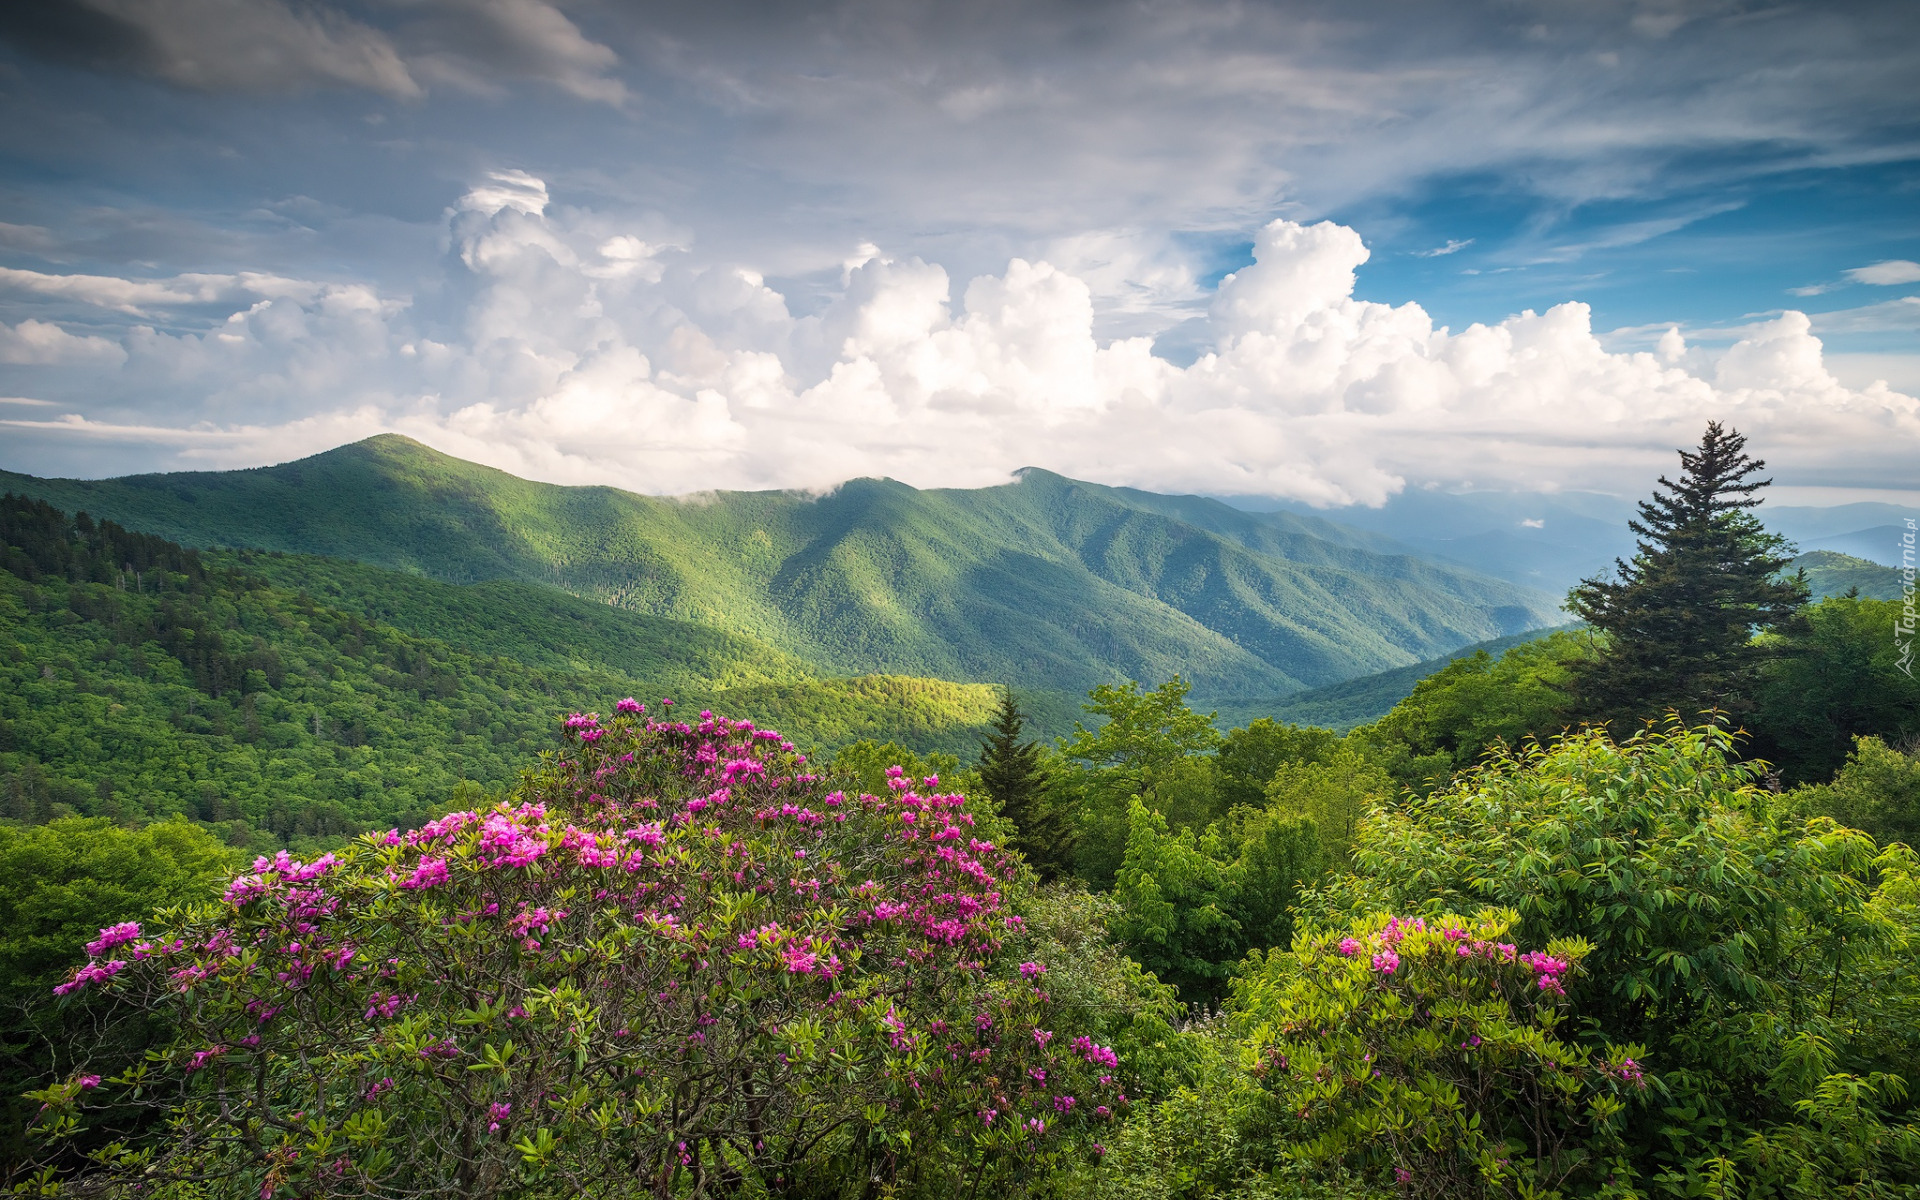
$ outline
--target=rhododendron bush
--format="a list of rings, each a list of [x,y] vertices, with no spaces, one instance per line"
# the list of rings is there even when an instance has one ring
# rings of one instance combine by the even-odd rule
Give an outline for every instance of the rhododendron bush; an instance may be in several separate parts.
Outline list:
[[[643,705],[623,700],[614,718],[569,717],[562,749],[492,811],[454,812],[412,832],[375,835],[309,863],[281,855],[233,881],[222,902],[104,929],[63,991],[166,1014],[181,1034],[167,1053],[113,1080],[82,1075],[44,1091],[43,1131],[55,1140],[81,1129],[101,1101],[142,1101],[170,1121],[165,1136],[107,1150],[68,1189],[128,1180],[205,1180],[223,1195],[485,1195],[535,1188],[605,1195],[837,1194],[848,1180],[936,1192],[1036,1171],[1080,1150],[1124,1102],[1115,1052],[1072,1026],[1073,1014],[1049,997],[1045,963],[1019,960],[1006,943],[1021,923],[1007,905],[1014,864],[979,834],[962,798],[895,774],[884,796],[835,792],[778,734],[703,714],[697,724],[647,718]]]
[[[1507,940],[1515,914],[1488,910],[1475,918],[1371,916],[1345,930],[1302,935],[1289,955],[1277,951],[1237,982],[1234,1019],[1244,1066],[1273,1100],[1278,1130],[1297,1158],[1389,1170],[1407,1193],[1424,1197],[1553,1194],[1568,1184],[1605,1185],[1620,1168],[1605,1155],[1617,1117],[1648,1086],[1634,1047],[1614,1046],[1596,1052],[1568,1036],[1567,983],[1592,948],[1580,940],[1556,940],[1544,950],[1524,951]]]

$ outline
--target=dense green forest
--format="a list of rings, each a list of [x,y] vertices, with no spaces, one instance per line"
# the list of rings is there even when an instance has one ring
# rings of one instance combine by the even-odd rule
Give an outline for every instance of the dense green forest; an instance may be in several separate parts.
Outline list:
[[[419,821],[467,793],[505,788],[549,741],[553,716],[611,695],[670,696],[692,710],[712,704],[784,726],[825,751],[863,738],[899,742],[922,751],[967,749],[992,710],[992,688],[908,678],[821,679],[793,660],[732,634],[614,609],[513,580],[464,588],[338,561],[248,552],[206,554],[12,497],[0,502],[0,681],[0,797],[6,817],[30,824],[72,815],[139,821],[178,815],[206,823],[236,845],[269,847]]]
[[[1583,625],[1502,640],[1310,696],[1321,723],[1211,709],[1186,677],[1095,684],[1072,715],[1054,692],[887,676],[839,678],[757,642],[508,580],[462,586],[358,563],[260,551],[203,552],[16,497],[2,504],[7,802],[0,828],[0,965],[12,971],[0,1082],[28,1095],[7,1118],[8,1182],[27,1191],[135,1187],[157,1195],[739,1196],[1354,1197],[1913,1197],[1920,1194],[1920,970],[1920,689],[1899,654],[1903,601],[1870,596],[1858,565],[1796,556],[1753,515],[1763,485],[1739,435],[1714,424],[1635,519],[1638,553],[1572,594]],[[671,711],[622,699],[665,683],[682,697]],[[291,839],[307,861],[238,854]]]
[[[199,547],[256,547],[351,559],[458,583],[511,579],[546,584],[623,608],[728,630],[782,650],[827,675],[887,674],[992,681],[1077,693],[1117,678],[1161,679],[1182,672],[1205,697],[1275,697],[1429,659],[1456,647],[1556,622],[1554,597],[1392,550],[1382,539],[1288,513],[1251,514],[1199,497],[1169,497],[1078,482],[1037,470],[1001,488],[920,491],[890,480],[852,480],[829,494],[719,493],[676,499],[534,483],[440,454],[404,438],[384,436],[279,467],[76,482],[0,474],[0,487]]]

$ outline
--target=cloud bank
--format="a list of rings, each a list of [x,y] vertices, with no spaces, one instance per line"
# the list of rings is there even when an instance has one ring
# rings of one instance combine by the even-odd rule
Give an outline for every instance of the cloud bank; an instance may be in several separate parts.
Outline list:
[[[62,413],[0,413],[0,428],[48,447],[121,442],[171,454],[173,465],[250,465],[299,456],[380,431],[404,432],[448,452],[535,478],[673,494],[723,488],[826,488],[857,475],[888,475],[921,486],[986,486],[1029,464],[1088,479],[1160,490],[1290,497],[1321,505],[1376,504],[1408,485],[1635,491],[1712,417],[1731,421],[1797,482],[1910,487],[1920,402],[1880,384],[1848,389],[1828,372],[1809,318],[1795,310],[1750,326],[1724,353],[1710,355],[1670,330],[1654,352],[1608,352],[1579,302],[1450,331],[1416,305],[1356,300],[1356,275],[1370,253],[1354,228],[1273,220],[1255,233],[1252,264],[1224,278],[1206,302],[1205,351],[1184,368],[1154,355],[1150,338],[1098,339],[1088,280],[1051,263],[1018,258],[959,287],[942,266],[865,247],[847,263],[842,289],[821,310],[802,316],[752,268],[700,264],[678,247],[551,201],[545,181],[515,170],[486,177],[446,213],[446,271],[433,309],[364,284],[243,275],[133,279],[6,270],[0,285],[98,316],[92,329],[35,319],[0,329],[0,360],[18,365],[9,390],[61,399]]]

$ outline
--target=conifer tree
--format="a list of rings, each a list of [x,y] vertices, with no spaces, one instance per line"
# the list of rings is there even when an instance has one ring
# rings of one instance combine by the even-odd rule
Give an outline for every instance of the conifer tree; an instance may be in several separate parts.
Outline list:
[[[1066,871],[1073,835],[1064,814],[1050,800],[1047,774],[1041,762],[1041,747],[1034,741],[1021,741],[1026,721],[1009,687],[1005,689],[989,735],[982,743],[978,769],[984,790],[1015,828],[1014,845],[1042,877],[1050,879]]]
[[[1649,718],[1671,708],[1690,720],[1707,709],[1720,709],[1736,720],[1748,712],[1765,646],[1754,643],[1754,633],[1781,627],[1809,598],[1800,578],[1778,578],[1793,550],[1783,537],[1767,532],[1751,511],[1763,502],[1755,494],[1772,480],[1754,478],[1766,464],[1747,455],[1743,435],[1710,421],[1697,450],[1679,450],[1682,466],[1678,483],[1661,475],[1655,496],[1639,504],[1639,517],[1628,524],[1639,540],[1632,562],[1615,561],[1617,579],[1588,578],[1570,592],[1567,608],[1607,637],[1606,652],[1577,667],[1573,681],[1576,715],[1597,720]]]

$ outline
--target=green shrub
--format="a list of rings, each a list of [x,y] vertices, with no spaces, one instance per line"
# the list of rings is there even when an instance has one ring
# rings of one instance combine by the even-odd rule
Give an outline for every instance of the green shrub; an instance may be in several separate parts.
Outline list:
[[[896,769],[880,796],[832,792],[779,735],[704,715],[698,725],[573,716],[562,752],[526,780],[512,803],[445,816],[409,834],[368,835],[343,852],[303,864],[282,853],[233,882],[223,900],[104,929],[62,992],[119,999],[135,1018],[162,1012],[180,1034],[163,1054],[106,1082],[85,1071],[39,1092],[48,1137],[73,1136],[106,1099],[145,1104],[166,1119],[165,1135],[102,1151],[93,1184],[199,1179],[223,1194],[492,1196],[531,1193],[840,1195],[850,1179],[921,1195],[1017,1185],[1071,1154],[1125,1104],[1117,1056],[1050,996],[1047,963],[1014,958],[1007,938],[1029,936],[1007,902],[1015,865],[975,835],[961,796],[921,792]]]
[[[1914,971],[1913,857],[1904,847],[1878,854],[1870,837],[1825,818],[1790,819],[1790,806],[1758,784],[1763,767],[1733,759],[1731,735],[1722,729],[1667,727],[1618,743],[1597,732],[1501,754],[1441,791],[1381,809],[1361,827],[1351,873],[1308,898],[1305,906],[1329,927],[1354,914],[1384,910],[1428,916],[1492,905],[1517,913],[1517,941],[1539,944],[1564,936],[1592,946],[1569,989],[1585,1046],[1645,1045],[1647,1070],[1659,1077],[1660,1105],[1626,1114],[1625,1151],[1642,1178],[1685,1196],[1732,1171],[1754,1188],[1774,1187],[1792,1146],[1800,1194],[1829,1194],[1846,1184],[1855,1142],[1820,1133],[1837,1093],[1860,1095],[1859,1109],[1892,1130],[1905,1129],[1904,1084],[1920,1066],[1912,1025],[1920,990]],[[1904,1175],[1905,1133],[1867,1136],[1879,1159],[1869,1180],[1881,1195]]]
[[[1471,920],[1449,914],[1403,919],[1379,915],[1297,939],[1291,954],[1275,954],[1236,983],[1233,1013],[1243,1069],[1260,1081],[1282,1117],[1278,1127],[1294,1157],[1373,1170],[1425,1198],[1555,1194],[1563,1188],[1620,1182],[1630,1173],[1614,1151],[1617,1120],[1647,1087],[1637,1047],[1580,1045],[1565,990],[1593,948],[1580,939],[1556,939],[1543,951],[1524,953],[1506,939],[1516,923],[1514,913],[1488,911]]]

